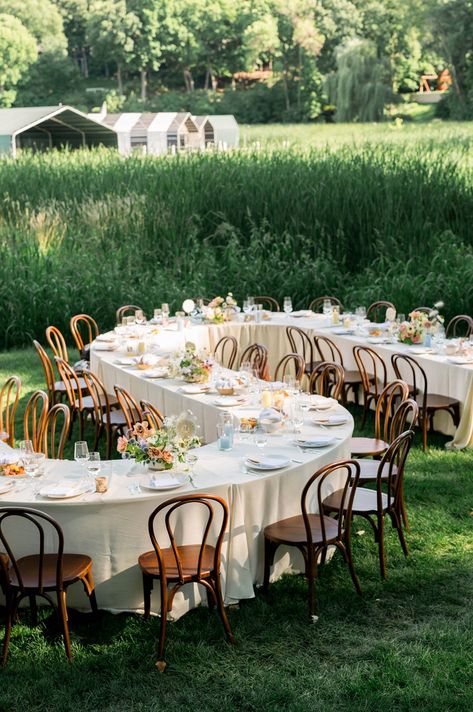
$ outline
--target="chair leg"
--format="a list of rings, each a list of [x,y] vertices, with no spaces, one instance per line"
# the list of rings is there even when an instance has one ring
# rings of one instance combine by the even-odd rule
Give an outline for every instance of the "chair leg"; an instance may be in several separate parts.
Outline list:
[[[81,441],[84,440],[84,415],[83,411],[79,411],[78,420],[79,418],[79,438]]]
[[[68,622],[68,618],[66,602],[66,592],[61,590],[58,594],[58,610],[59,616],[63,630],[63,634],[65,650],[69,662],[72,658],[71,643],[70,638]]]
[[[426,413],[425,412],[422,416],[422,425],[423,447],[423,451],[425,452],[427,448],[428,436],[428,418]]]
[[[106,431],[107,445],[107,459],[110,460],[112,455],[112,431],[111,427],[107,424],[105,427]]]
[[[403,552],[406,557],[409,555],[409,550],[404,535],[402,528],[400,516],[397,512],[393,511],[390,514],[393,526],[397,531]]]
[[[356,573],[353,561],[351,545],[351,538],[349,534],[345,536],[345,544],[344,551],[346,559],[349,569],[352,580],[356,591],[358,595],[362,595],[362,592],[358,577]]]
[[[11,597],[7,595],[6,606],[5,625],[5,629],[2,652],[2,666],[6,665],[8,654],[10,638],[13,621],[14,611],[14,605]]]
[[[315,581],[317,577],[317,555],[313,550],[308,552],[307,557],[306,574],[308,581],[308,595],[309,617],[312,623],[316,620],[315,585]]]
[[[227,615],[225,610],[222,592],[221,589],[220,578],[218,573],[215,573],[213,579],[217,605],[217,609],[224,627],[224,628],[228,642],[232,643],[234,642],[234,638]]]
[[[404,491],[404,482],[401,486],[400,499],[400,505],[401,517],[404,528],[408,531],[410,531],[410,524],[408,519],[407,510],[405,502]]]
[[[382,515],[378,515],[377,532],[378,547],[380,568],[381,575],[382,579],[386,579],[386,559],[384,543],[384,516]]]
[[[277,548],[271,540],[265,537],[264,540],[264,565],[263,586],[262,588],[265,593],[267,592],[269,587],[270,571],[271,566],[273,565],[275,552]]]
[[[216,594],[211,592],[215,590],[212,586],[212,591],[208,588],[206,586],[207,605],[210,613],[215,608],[216,598]],[[209,582],[210,586],[211,584],[211,579]]]
[[[164,654],[167,620],[168,596],[166,579],[163,576],[160,580],[161,604],[160,636],[159,640],[158,661],[156,662],[156,666],[160,672],[164,672],[167,665],[164,659]]]
[[[37,607],[36,596],[34,595],[30,595],[29,598],[30,609],[31,611],[32,623],[35,627],[38,623],[38,612]]]
[[[144,618],[148,619],[150,615],[151,605],[151,592],[153,588],[153,579],[149,576],[143,573],[142,577],[143,581],[144,610]]]

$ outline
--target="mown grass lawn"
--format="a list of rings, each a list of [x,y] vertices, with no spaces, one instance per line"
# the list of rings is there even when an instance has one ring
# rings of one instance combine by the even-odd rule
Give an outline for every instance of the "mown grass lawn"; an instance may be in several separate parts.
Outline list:
[[[146,624],[140,616],[101,613],[99,622],[71,610],[74,662],[68,665],[53,617],[46,611],[37,627],[30,626],[27,611],[14,629],[8,666],[0,672],[0,711],[47,710],[167,710],[171,712],[211,710],[322,712],[352,710],[469,710],[473,708],[473,452],[449,453],[443,450],[444,437],[436,437],[426,455],[417,446],[411,453],[406,476],[406,492],[411,528],[408,538],[411,553],[408,559],[403,557],[395,532],[387,528],[388,581],[380,582],[376,548],[365,521],[355,521],[354,556],[364,595],[357,598],[347,571],[338,556],[323,569],[318,587],[319,623],[310,626],[306,621],[305,582],[299,577],[286,577],[272,585],[266,597],[259,593],[229,613],[236,640],[234,647],[225,643],[218,617],[204,609],[194,610],[169,627],[167,654],[169,668],[163,676],[154,667],[154,644],[158,630],[158,619]],[[23,406],[29,391],[44,384],[34,351],[27,350],[0,354],[0,381],[13,372],[21,376],[24,384]]]

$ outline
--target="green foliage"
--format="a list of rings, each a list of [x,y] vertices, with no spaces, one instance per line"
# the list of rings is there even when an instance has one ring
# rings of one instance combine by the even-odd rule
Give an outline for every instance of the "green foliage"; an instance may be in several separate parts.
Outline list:
[[[9,106],[14,102],[16,95],[15,87],[36,59],[37,55],[36,42],[34,38],[20,21],[12,15],[0,13],[0,106]]]

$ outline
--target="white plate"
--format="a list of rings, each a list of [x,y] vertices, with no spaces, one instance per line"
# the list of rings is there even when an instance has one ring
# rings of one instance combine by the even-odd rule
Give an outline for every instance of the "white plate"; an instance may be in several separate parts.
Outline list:
[[[246,398],[238,398],[231,396],[220,396],[213,401],[213,404],[220,407],[234,407],[241,406],[245,405],[247,401]]]
[[[388,341],[385,337],[378,336],[380,337],[367,337],[366,339],[367,343],[374,344],[380,344],[389,343],[389,339]]]
[[[333,333],[336,335],[353,335],[355,332],[355,328],[354,328],[335,327],[334,329],[333,327]]]
[[[161,473],[157,472],[154,476],[150,475],[149,477],[143,478],[140,482],[140,486],[143,488],[154,491],[160,491],[174,489],[184,486],[189,482],[189,476],[183,473],[178,473],[170,474],[166,472]]]
[[[407,349],[409,353],[418,354],[432,354],[434,349],[421,346],[412,346]]]
[[[206,385],[202,384],[188,384],[190,385],[181,386],[179,390],[183,393],[192,395],[206,393],[210,387]]]
[[[116,350],[118,346],[116,342],[95,342],[93,346],[94,350],[99,351],[112,351]]]
[[[321,436],[319,437],[306,439],[306,440],[303,439],[294,441],[296,445],[301,447],[305,449],[313,449],[325,447],[329,446],[337,442],[336,438],[332,436]]]
[[[321,416],[313,418],[312,422],[317,425],[332,426],[336,426],[344,424],[348,422],[348,418],[343,415],[329,415],[327,416]]]
[[[254,459],[248,457],[245,461],[246,466],[252,469],[263,470],[272,470],[284,468],[290,464],[290,460],[284,456],[276,454],[267,454],[261,457],[255,456]]]
[[[120,358],[116,359],[114,363],[117,365],[127,366],[131,366],[135,364],[135,358],[131,357],[126,357],[128,358]]]
[[[14,486],[14,482],[9,480],[2,483],[0,483],[0,495],[9,492]]]
[[[313,316],[314,316],[314,312],[311,310],[297,310],[299,311],[295,311],[291,312],[290,316],[292,317],[299,318],[309,318]]]
[[[466,365],[471,364],[473,363],[473,359],[460,357],[450,356],[452,357],[447,357],[447,361],[450,363],[458,365]]]
[[[110,332],[108,333],[100,334],[96,337],[96,341],[98,342],[107,343],[115,343],[116,341],[117,336],[114,332]]]
[[[158,368],[156,369],[144,370],[142,374],[141,375],[145,378],[164,378],[168,377],[168,369],[166,368]]]
[[[64,499],[76,497],[91,491],[91,483],[81,483],[73,484],[69,482],[57,482],[46,486],[39,490],[40,497],[41,496],[52,499]]]
[[[336,399],[323,397],[324,396],[313,395],[311,398],[310,410],[315,410],[319,411],[332,409],[338,405],[338,401]]]

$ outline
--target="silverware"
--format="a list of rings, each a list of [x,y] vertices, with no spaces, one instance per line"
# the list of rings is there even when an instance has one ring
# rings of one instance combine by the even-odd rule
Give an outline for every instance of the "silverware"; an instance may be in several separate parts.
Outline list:
[[[292,462],[299,464],[303,464],[303,461],[295,459],[291,459],[291,463]]]

